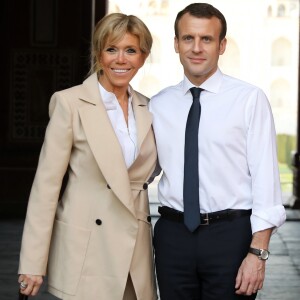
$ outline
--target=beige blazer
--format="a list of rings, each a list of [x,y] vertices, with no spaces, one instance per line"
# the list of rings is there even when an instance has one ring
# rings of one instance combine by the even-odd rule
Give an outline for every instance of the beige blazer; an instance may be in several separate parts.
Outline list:
[[[79,300],[122,300],[129,271],[139,300],[157,299],[155,282],[152,243],[152,227],[150,221],[147,188],[147,182],[155,167],[157,156],[154,137],[151,125],[152,117],[147,108],[148,98],[134,91],[132,104],[137,126],[138,143],[139,153],[133,165],[127,170],[120,145],[112,127],[99,93],[97,75],[93,74],[80,85],[55,93],[50,100],[50,120],[47,128],[36,174],[30,196],[24,229],[20,257],[19,274],[32,274],[41,275],[48,274],[48,286],[50,292],[61,299]],[[68,171],[68,183],[64,193],[58,202],[63,176]]]

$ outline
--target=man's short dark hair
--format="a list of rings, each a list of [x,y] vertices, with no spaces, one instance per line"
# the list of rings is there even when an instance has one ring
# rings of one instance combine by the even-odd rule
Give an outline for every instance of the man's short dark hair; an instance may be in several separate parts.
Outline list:
[[[177,38],[179,37],[178,26],[179,21],[184,14],[188,13],[193,16],[199,18],[206,18],[211,19],[209,18],[215,17],[219,19],[221,24],[221,29],[219,39],[220,37],[220,41],[224,39],[226,35],[227,29],[227,25],[226,20],[223,14],[217,9],[213,6],[209,4],[205,3],[193,3],[184,8],[183,10],[178,13],[175,22],[174,27],[175,31],[175,35]]]

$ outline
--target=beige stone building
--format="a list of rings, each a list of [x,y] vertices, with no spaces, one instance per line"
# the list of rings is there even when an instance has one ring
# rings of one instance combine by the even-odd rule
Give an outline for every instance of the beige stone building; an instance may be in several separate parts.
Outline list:
[[[220,67],[222,71],[228,74],[250,82],[262,88],[268,96],[273,110],[277,133],[282,134],[296,135],[298,79],[299,8],[299,0],[209,0],[205,1],[221,10],[227,19],[228,27],[227,38],[228,42],[226,51],[220,60]],[[146,64],[133,81],[133,86],[150,97],[166,86],[174,84],[181,80],[183,72],[173,47],[174,33],[173,25],[177,12],[194,1],[180,0],[109,0],[109,12],[118,11],[128,14],[134,14],[140,17],[149,27],[154,38],[153,50]]]

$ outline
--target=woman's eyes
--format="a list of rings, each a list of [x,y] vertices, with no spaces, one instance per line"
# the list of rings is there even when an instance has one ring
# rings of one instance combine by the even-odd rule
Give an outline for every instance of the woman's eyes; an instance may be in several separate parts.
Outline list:
[[[129,48],[125,51],[128,53],[137,53],[136,49],[130,48]]]
[[[116,53],[120,51],[119,49],[113,47],[109,47],[104,51],[111,53]],[[126,50],[125,48],[125,53],[132,54],[138,53],[137,52],[137,50],[133,48],[127,48]]]
[[[106,52],[112,52],[110,53],[116,52],[116,49],[114,48],[110,47],[106,49]]]

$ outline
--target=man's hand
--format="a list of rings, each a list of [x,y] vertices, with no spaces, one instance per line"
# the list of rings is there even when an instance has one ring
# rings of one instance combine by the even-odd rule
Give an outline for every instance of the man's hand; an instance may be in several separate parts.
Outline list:
[[[265,261],[261,260],[256,256],[252,254],[248,254],[242,263],[239,269],[236,279],[236,284],[235,286],[236,290],[236,294],[243,295],[251,295],[255,293],[263,287],[263,283],[265,276]]]
[[[31,296],[35,296],[38,292],[42,283],[43,283],[43,278],[41,275],[37,275],[21,274],[19,277],[18,281],[21,285],[21,282],[23,283],[22,285],[26,286],[26,288],[20,288],[20,292],[25,295]]]

